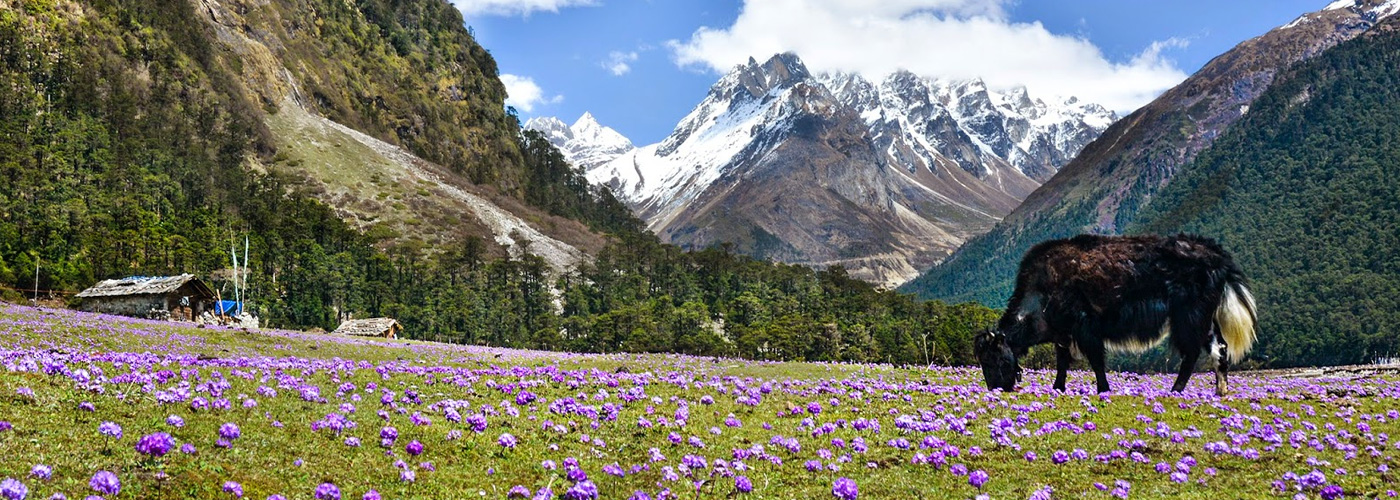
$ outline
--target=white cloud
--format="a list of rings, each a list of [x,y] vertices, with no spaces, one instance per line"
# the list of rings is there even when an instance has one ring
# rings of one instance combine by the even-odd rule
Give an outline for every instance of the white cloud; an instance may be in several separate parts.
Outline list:
[[[596,0],[452,0],[452,3],[468,17],[484,15],[515,16],[525,16],[536,11],[545,11],[557,13],[560,8],[597,5]]]
[[[564,96],[558,95],[551,97],[545,97],[544,91],[531,78],[508,74],[501,74],[499,77],[506,89],[507,93],[506,105],[528,113],[533,112],[534,106],[542,104],[553,104],[562,102]]]
[[[614,76],[622,76],[631,70],[629,63],[637,61],[639,57],[639,53],[635,51],[629,52],[613,51],[609,53],[608,59],[601,63],[602,67],[607,68]]]
[[[1023,85],[1041,96],[1075,96],[1123,112],[1134,110],[1188,76],[1162,52],[1187,44],[1179,38],[1156,42],[1126,62],[1109,61],[1098,47],[1081,37],[1051,33],[1039,23],[1015,23],[1008,21],[1004,7],[1013,0],[886,0],[878,2],[863,0],[747,0],[733,26],[722,28],[701,27],[689,40],[669,42],[677,64],[724,72],[752,57],[761,60],[784,51],[796,52],[812,71],[851,71],[876,80],[900,68],[931,77],[958,78],[982,78],[991,87],[1003,89]]]

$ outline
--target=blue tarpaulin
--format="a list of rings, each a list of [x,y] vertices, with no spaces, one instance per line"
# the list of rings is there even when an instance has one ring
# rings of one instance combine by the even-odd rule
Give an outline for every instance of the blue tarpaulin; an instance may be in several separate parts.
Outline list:
[[[241,305],[236,301],[222,300],[217,302],[216,307],[216,314],[230,316],[235,316],[241,313]]]

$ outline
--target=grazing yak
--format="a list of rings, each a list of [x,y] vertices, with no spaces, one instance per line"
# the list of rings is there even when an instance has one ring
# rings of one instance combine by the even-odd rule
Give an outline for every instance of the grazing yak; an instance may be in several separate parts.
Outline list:
[[[1105,350],[1142,352],[1167,339],[1183,360],[1172,391],[1183,391],[1204,348],[1216,362],[1216,393],[1225,394],[1229,362],[1238,362],[1247,354],[1256,338],[1256,306],[1239,267],[1217,243],[1208,238],[1185,235],[1166,237],[1153,235],[1122,237],[1082,235],[1067,239],[1042,242],[1029,250],[1021,262],[1014,293],[996,327],[975,337],[974,348],[989,389],[1013,390],[1021,375],[1017,359],[1025,355],[1030,347],[1045,343],[1055,344],[1057,372],[1053,388],[1064,391],[1071,357],[1086,359],[1095,373],[1098,392],[1110,390],[1105,374]]]

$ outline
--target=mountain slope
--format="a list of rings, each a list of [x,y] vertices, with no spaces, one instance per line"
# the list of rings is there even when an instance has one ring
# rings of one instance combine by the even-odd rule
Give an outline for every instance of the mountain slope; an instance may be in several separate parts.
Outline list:
[[[966,239],[987,229],[1115,117],[1101,107],[1072,100],[1053,105],[1029,98],[1022,88],[1004,94],[990,91],[980,81],[939,82],[899,72],[876,84],[850,74],[811,74],[794,53],[739,66],[718,81],[699,105],[660,143],[629,150],[587,172],[591,181],[608,185],[665,241],[693,249],[727,243],[747,255],[821,267],[839,263],[861,279],[888,286],[898,285],[945,256]],[[535,123],[540,128],[559,129],[556,121]],[[595,150],[558,142],[564,149]]]
[[[1118,121],[1027,199],[992,230],[971,240],[946,260],[902,288],[906,291],[954,301],[973,300],[999,307],[1010,293],[1017,265],[1024,252],[1037,242],[1085,232],[1116,234],[1135,221],[1141,208],[1186,165],[1247,112],[1254,100],[1270,86],[1277,74],[1297,62],[1314,56],[1371,28],[1382,15],[1394,14],[1394,3],[1370,0],[1356,6],[1344,0],[1239,45],[1208,63],[1201,70],[1141,109]]]
[[[1129,232],[1194,232],[1218,237],[1250,276],[1261,312],[1261,336],[1256,356],[1278,366],[1370,363],[1400,353],[1400,196],[1400,18],[1392,18],[1361,36],[1285,72],[1251,107],[1250,113],[1169,183],[1147,207]]]

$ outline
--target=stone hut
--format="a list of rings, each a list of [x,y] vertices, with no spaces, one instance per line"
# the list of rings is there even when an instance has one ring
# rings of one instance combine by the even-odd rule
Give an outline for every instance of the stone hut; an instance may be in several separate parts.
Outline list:
[[[78,298],[82,299],[80,310],[144,318],[180,321],[194,321],[207,311],[213,311],[215,303],[215,295],[206,283],[190,274],[183,274],[176,276],[154,277],[136,276],[102,281],[78,294]]]
[[[377,337],[393,339],[397,338],[402,329],[401,325],[393,318],[369,318],[367,319],[353,319],[344,321],[332,334],[358,336]]]

